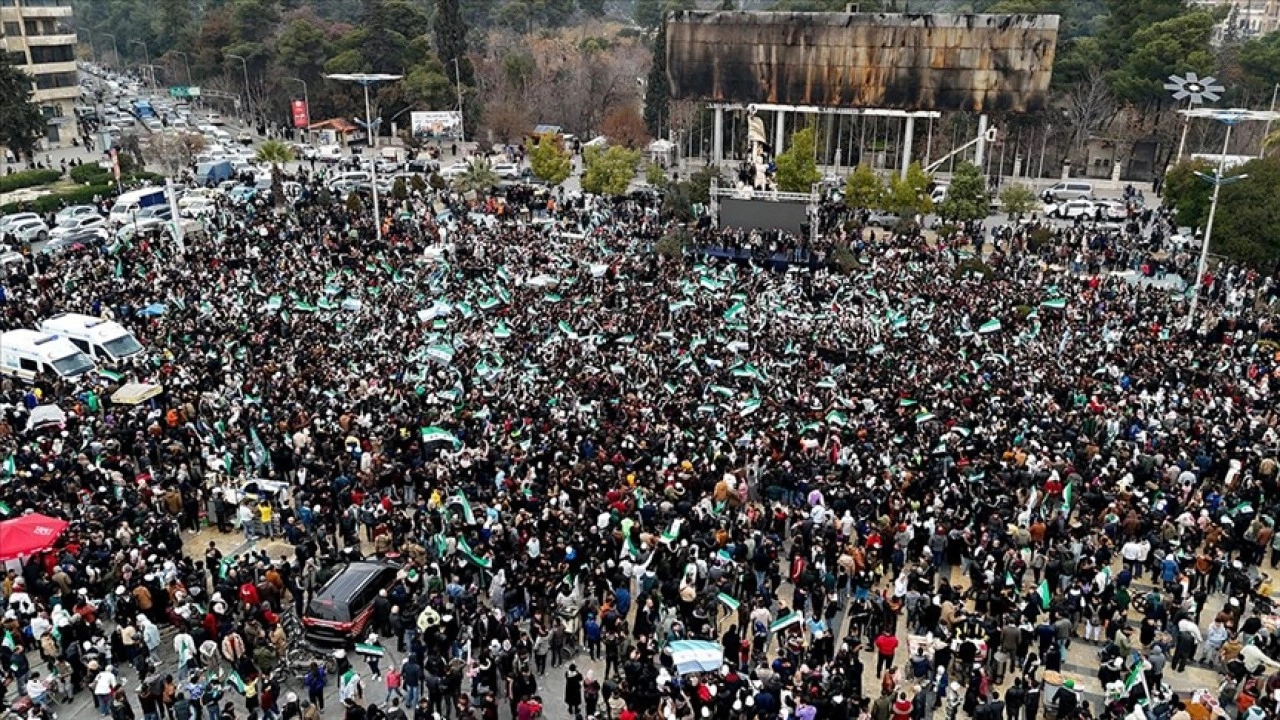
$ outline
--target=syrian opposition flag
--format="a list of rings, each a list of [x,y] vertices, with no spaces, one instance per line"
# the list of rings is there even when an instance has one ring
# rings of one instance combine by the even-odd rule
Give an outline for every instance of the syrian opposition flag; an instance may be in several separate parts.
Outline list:
[[[424,353],[430,358],[446,366],[451,364],[454,357],[455,351],[453,347],[444,343],[440,343],[429,346]]]
[[[461,538],[457,538],[457,548],[467,559],[479,567],[487,569],[491,567],[493,561],[475,554],[467,542]]]
[[[421,438],[424,444],[442,444],[446,443],[456,448],[461,446],[461,442],[451,433],[443,428],[433,426],[421,429]]]
[[[455,500],[462,508],[464,518],[468,525],[473,525],[477,522],[471,505],[463,490],[458,490]]]
[[[1146,684],[1144,674],[1144,662],[1139,658],[1124,681],[1124,688],[1127,694],[1134,687],[1138,685],[1142,685],[1145,693]]]
[[[746,417],[760,409],[762,402],[759,398],[750,398],[742,403],[739,409],[739,417]]]
[[[1037,593],[1041,601],[1042,609],[1048,610],[1051,604],[1052,597],[1047,580],[1042,580],[1037,589]]]
[[[670,544],[678,539],[683,520],[681,518],[677,518],[672,523],[669,529],[660,535],[660,542],[666,544]]]
[[[499,322],[498,326],[494,329],[493,334],[496,339],[505,339],[511,337],[511,332],[505,322]]]
[[[239,673],[234,669],[229,671],[228,678],[235,689],[242,694],[245,692],[245,684]]]
[[[1002,329],[1002,325],[999,319],[993,318],[979,327],[978,333],[983,334],[988,334],[1000,331]]]
[[[1057,298],[1045,301],[1040,304],[1040,307],[1048,309],[1059,310],[1065,309],[1067,302],[1065,298]]]
[[[558,329],[567,336],[571,338],[575,338],[578,336],[570,324],[564,320],[560,320],[557,325]]]
[[[1065,488],[1063,492],[1063,502],[1062,507],[1063,511],[1069,513],[1073,502],[1073,490],[1074,484],[1070,482]]]
[[[10,453],[4,460],[2,471],[4,476],[12,477],[16,475],[17,471],[16,462],[16,457]]]
[[[915,417],[915,422],[918,424],[930,421],[931,420],[935,420],[936,416],[928,411],[918,413]]]
[[[837,410],[832,410],[825,416],[825,421],[829,424],[843,427],[847,425],[847,418],[845,414]]]
[[[743,302],[739,301],[730,306],[723,314],[723,318],[727,321],[732,320],[736,318],[745,312],[746,308]]]
[[[769,628],[770,632],[779,632],[791,626],[802,622],[802,616],[797,610],[792,612],[770,624]]]
[[[355,651],[363,655],[370,656],[375,656],[382,657],[385,653],[385,649],[379,645],[364,643],[355,643]]]
[[[738,600],[727,594],[723,593],[719,593],[717,596],[718,603],[719,602],[727,607],[732,611],[737,611],[741,604]]]

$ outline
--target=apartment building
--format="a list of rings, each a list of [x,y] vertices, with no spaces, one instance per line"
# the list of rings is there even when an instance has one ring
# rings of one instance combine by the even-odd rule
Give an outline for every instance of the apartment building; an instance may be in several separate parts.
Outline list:
[[[1192,5],[1211,8],[1228,8],[1228,16],[1215,28],[1214,41],[1218,45],[1227,40],[1242,40],[1268,34],[1280,30],[1280,0],[1192,0]]]
[[[59,147],[69,143],[76,134],[76,121],[74,109],[79,93],[76,53],[77,38],[71,23],[73,11],[71,0],[0,0],[0,42],[10,62],[33,77],[34,101],[38,103],[47,120],[46,144],[51,147]]]

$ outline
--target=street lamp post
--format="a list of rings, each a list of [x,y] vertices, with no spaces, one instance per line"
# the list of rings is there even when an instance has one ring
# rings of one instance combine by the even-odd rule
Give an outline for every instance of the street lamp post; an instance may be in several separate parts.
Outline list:
[[[243,56],[232,54],[226,54],[225,57],[232,59],[239,60],[242,65],[244,86],[245,90],[245,112],[250,114],[250,108],[251,102],[249,80],[247,70],[247,60]]]
[[[462,120],[462,116],[464,112],[463,101],[463,94],[460,76],[460,71],[459,58],[455,57],[452,61],[455,69],[455,82],[459,115],[460,115],[459,131],[460,135],[460,142],[465,146],[465,124]]]
[[[189,87],[193,84],[191,71],[189,61],[189,55],[187,52],[174,50],[174,53],[181,56],[184,60],[185,72],[186,77]]]
[[[367,135],[367,144],[371,150],[374,146],[373,138],[376,131],[371,114],[371,107],[369,91],[370,87],[380,82],[401,80],[402,75],[378,74],[331,74],[324,76],[329,80],[355,82],[361,85],[363,89],[366,114],[365,126]],[[380,244],[382,239],[381,220],[377,179],[377,165],[376,158],[371,156],[371,164],[372,194],[376,237]]]
[[[112,41],[113,57],[113,62],[118,68],[119,64],[119,58],[116,35],[111,33],[102,32],[100,34],[106,37],[110,37]]]
[[[308,89],[306,81],[297,77],[289,77],[285,80],[296,82],[302,85],[304,97],[303,100],[306,108],[308,125],[309,125],[310,115],[310,109]],[[304,128],[307,134],[307,140],[310,145],[311,139],[311,134],[308,126],[307,128]]]
[[[149,78],[150,76],[149,88],[154,90],[155,86],[155,79],[150,67],[149,50],[145,42],[140,40],[130,40],[130,45],[136,44],[141,46],[144,51],[144,66],[148,68]]]
[[[1220,94],[1226,89],[1220,85],[1216,85],[1216,78],[1209,76],[1202,79],[1194,72],[1187,72],[1184,76],[1172,75],[1168,78],[1169,82],[1164,84],[1164,89],[1171,91],[1173,99],[1179,102],[1185,99],[1187,103],[1187,110],[1206,101],[1214,102],[1220,99]],[[1190,121],[1190,114],[1185,118],[1178,149],[1176,162],[1181,162],[1184,153]]]
[[[1208,117],[1224,124],[1226,129],[1223,145],[1214,176],[1196,172],[1198,176],[1214,184],[1209,212],[1206,222],[1196,273],[1192,280],[1191,301],[1188,311],[1187,330],[1193,329],[1199,303],[1200,289],[1207,265],[1207,260],[1221,186],[1245,179],[1245,175],[1224,177],[1230,140],[1234,126],[1246,120],[1257,120],[1271,121],[1280,115],[1273,111],[1253,111],[1241,109],[1218,110],[1206,109],[1192,109],[1182,111],[1188,122],[1195,117]]]

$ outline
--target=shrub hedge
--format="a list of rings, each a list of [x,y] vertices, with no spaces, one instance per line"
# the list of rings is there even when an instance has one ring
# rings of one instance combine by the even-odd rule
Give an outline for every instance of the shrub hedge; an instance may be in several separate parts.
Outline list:
[[[47,169],[49,170],[33,170],[18,172],[0,177],[0,194],[26,188],[49,184],[54,182],[61,178],[62,174],[59,170]]]

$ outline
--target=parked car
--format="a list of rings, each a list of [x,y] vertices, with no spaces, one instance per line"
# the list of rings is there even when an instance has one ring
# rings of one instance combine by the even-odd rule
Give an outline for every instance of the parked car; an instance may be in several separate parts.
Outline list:
[[[254,140],[253,134],[247,130],[242,130],[236,137],[237,142],[242,145],[250,145]]]
[[[1104,220],[1119,221],[1127,220],[1129,215],[1127,206],[1123,203],[1118,201],[1104,200],[1100,201],[1095,201],[1095,207],[1096,219],[1100,221]]]
[[[104,226],[77,229],[57,236],[51,236],[47,241],[34,243],[31,248],[35,252],[48,255],[55,255],[77,247],[91,247],[100,245],[106,241],[109,235]]]
[[[106,219],[99,215],[94,214],[92,215],[83,215],[66,219],[51,230],[49,234],[51,238],[57,238],[67,236],[78,231],[102,226],[106,224]]]
[[[315,157],[318,161],[326,163],[333,163],[340,162],[344,157],[343,149],[337,145],[327,145],[316,148],[315,153]]]
[[[0,218],[0,236],[10,233],[13,228],[28,221],[34,220],[38,221],[42,218],[35,213],[29,212],[22,212],[9,215]]]
[[[1044,210],[1046,216],[1055,217],[1062,219],[1074,219],[1078,217],[1094,218],[1097,212],[1094,202],[1090,200],[1078,199],[1064,202],[1047,204]]]
[[[519,178],[522,173],[518,164],[512,163],[501,162],[495,163],[491,167],[492,171],[500,178],[506,180],[515,180]]]
[[[892,228],[901,222],[901,217],[897,214],[884,211],[872,211],[867,220],[867,225],[873,227],[888,228]]]
[[[1045,202],[1052,203],[1091,197],[1094,191],[1091,183],[1076,181],[1067,181],[1058,183],[1045,190],[1041,195]]]
[[[167,203],[165,204],[149,206],[137,212],[136,216],[139,221],[153,219],[168,220],[172,220],[172,209]]]
[[[208,124],[214,126],[219,126],[224,125],[226,121],[220,114],[216,113],[210,113],[207,119]]]
[[[96,207],[89,205],[77,205],[67,207],[59,211],[55,217],[55,225],[60,226],[64,225],[69,220],[86,216],[96,216],[100,214]]]
[[[24,220],[8,229],[5,233],[12,236],[22,243],[30,244],[47,240],[51,231],[45,223],[37,218],[32,220]]]

